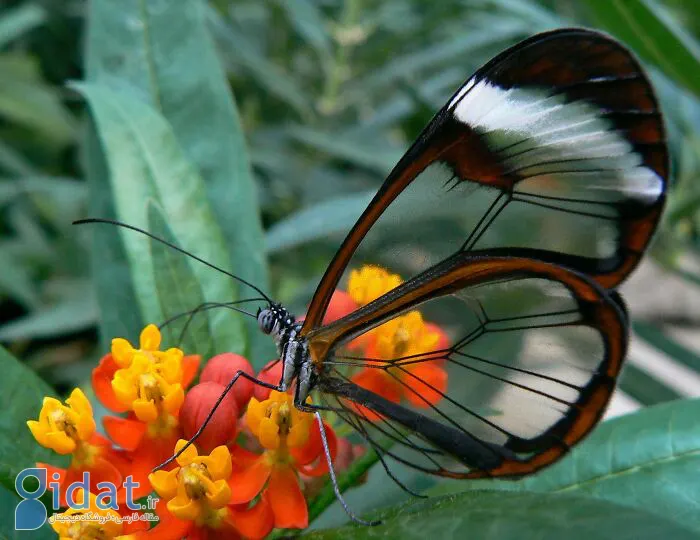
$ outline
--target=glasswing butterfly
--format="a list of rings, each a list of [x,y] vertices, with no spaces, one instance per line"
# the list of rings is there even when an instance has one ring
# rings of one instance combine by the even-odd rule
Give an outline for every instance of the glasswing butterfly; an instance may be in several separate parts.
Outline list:
[[[255,287],[268,304],[256,314],[261,330],[274,338],[284,370],[278,387],[242,374],[238,375],[278,390],[294,389],[296,407],[316,413],[322,430],[319,411],[332,411],[356,429],[379,454],[384,467],[386,456],[430,474],[454,478],[515,477],[530,474],[556,461],[591,431],[603,415],[623,365],[628,344],[628,319],[622,299],[614,290],[639,263],[659,220],[665,200],[669,163],[661,113],[648,78],[631,52],[607,35],[584,29],[561,29],[536,35],[502,52],[469,78],[430,122],[388,176],[331,261],[301,322]],[[390,359],[354,357],[345,348],[353,339],[417,307],[448,329],[450,346]],[[366,305],[330,324],[322,323],[332,296],[348,269],[379,246],[381,263],[410,276],[408,280]],[[380,370],[417,398],[410,404],[391,400],[354,383],[349,374],[360,368]],[[417,377],[411,365],[439,361],[450,375],[445,390]],[[422,399],[423,392],[439,393],[439,400]]]

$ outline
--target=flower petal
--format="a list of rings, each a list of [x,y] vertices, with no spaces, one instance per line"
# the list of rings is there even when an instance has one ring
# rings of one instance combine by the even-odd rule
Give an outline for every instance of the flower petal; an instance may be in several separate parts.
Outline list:
[[[209,492],[207,492],[206,497],[211,507],[218,509],[230,503],[231,495],[231,488],[225,480],[219,480],[212,483],[212,486]]]
[[[308,526],[308,510],[306,501],[299,485],[298,478],[291,467],[275,467],[272,472],[266,494],[274,515],[276,528],[292,528],[303,529]]]
[[[197,448],[194,444],[190,444],[176,459],[177,463],[181,466],[186,466],[192,463],[198,456]],[[175,446],[175,453],[178,453],[187,445],[188,441],[183,439],[179,439]]]
[[[180,540],[184,538],[191,538],[190,532],[194,527],[193,522],[178,519],[171,513],[167,509],[165,504],[160,503],[156,505],[156,513],[159,519],[157,525],[146,532],[139,535],[139,539],[158,540]]]
[[[130,343],[126,339],[120,338],[113,338],[111,344],[111,354],[116,364],[121,368],[128,368],[133,358],[134,349]]]
[[[222,479],[226,479],[230,476],[232,468],[231,457],[230,452],[226,446],[219,446],[214,449],[207,458],[203,460],[206,464],[208,470],[214,480]]]
[[[137,418],[143,422],[149,423],[154,422],[158,417],[158,410],[153,400],[135,399],[132,403],[132,408]]]
[[[412,390],[406,390],[405,395],[406,399],[416,407],[427,408],[437,403],[443,398],[447,388],[448,375],[445,369],[431,362],[416,364],[409,370],[409,374],[405,375],[406,383]]]
[[[151,351],[155,351],[159,350],[161,342],[161,334],[158,328],[155,324],[149,324],[141,331],[139,342],[141,350]]]
[[[202,510],[201,506],[198,502],[186,497],[177,497],[167,501],[167,508],[173,515],[179,519],[194,521],[200,515]]]
[[[241,469],[237,468],[233,470],[229,482],[232,492],[231,504],[247,503],[257,496],[262,490],[270,476],[271,470],[270,465],[265,461],[264,457],[260,457],[257,461],[250,466]]]
[[[271,532],[274,527],[274,515],[269,504],[265,498],[261,498],[255,505],[249,508],[240,508],[233,506],[229,507],[229,523],[242,535],[246,538],[252,540],[260,540],[264,538]]]
[[[274,450],[278,448],[280,443],[279,426],[272,418],[263,417],[260,422],[257,436],[261,445],[268,450]]]
[[[92,372],[92,385],[96,396],[101,403],[108,409],[118,413],[125,412],[129,409],[119,400],[115,394],[111,384],[115,374],[119,368],[111,353],[103,356],[98,365]]]
[[[196,376],[201,362],[201,355],[187,355],[182,357],[182,379],[181,384],[183,388],[188,388]]]
[[[178,483],[178,474],[180,469],[178,468],[168,471],[159,470],[149,475],[149,481],[151,485],[161,498],[167,499],[171,499],[175,497],[177,493]]]
[[[315,426],[311,431],[311,436],[308,446],[312,450],[304,457],[308,457],[314,451],[316,454],[313,459],[299,465],[298,470],[307,476],[314,477],[320,476],[328,473],[328,465],[322,443],[319,429]],[[337,454],[338,442],[334,431],[329,425],[324,422],[324,426],[326,434],[332,461],[334,462]]]
[[[127,451],[133,451],[139,446],[147,429],[147,425],[139,421],[119,417],[107,416],[103,418],[103,426],[105,431],[112,441]]]

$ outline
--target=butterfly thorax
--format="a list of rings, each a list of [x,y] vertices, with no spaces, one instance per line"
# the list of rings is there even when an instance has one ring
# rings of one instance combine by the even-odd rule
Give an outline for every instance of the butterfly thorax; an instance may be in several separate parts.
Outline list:
[[[311,382],[313,370],[313,363],[310,358],[307,342],[300,334],[302,323],[296,321],[295,317],[285,308],[279,304],[271,304],[268,308],[258,311],[257,317],[260,328],[264,333],[271,335],[275,343],[283,368],[282,379],[280,385],[282,391],[288,389],[296,379],[297,382],[296,397],[303,403],[311,389]]]

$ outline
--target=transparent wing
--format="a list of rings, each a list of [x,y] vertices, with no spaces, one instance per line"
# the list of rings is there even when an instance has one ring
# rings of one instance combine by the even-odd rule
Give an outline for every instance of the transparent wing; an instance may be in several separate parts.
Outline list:
[[[319,400],[360,432],[380,452],[429,473],[457,477],[524,475],[554,462],[591,430],[603,413],[621,370],[627,344],[627,320],[620,302],[587,277],[552,264],[527,259],[461,254],[408,282],[348,316],[311,334],[310,345],[313,357],[320,360]],[[435,323],[449,335],[449,345],[417,341],[402,343],[402,324],[410,325],[418,310],[424,322]],[[384,343],[371,349],[374,355],[359,354],[352,344],[367,335]],[[411,340],[419,337],[414,323]]]
[[[320,326],[333,291],[343,280],[344,271],[366,262],[382,265],[408,278],[416,275],[456,253],[487,249],[512,256],[531,257],[563,265],[586,274],[608,289],[616,285],[636,266],[652,235],[664,204],[668,171],[665,136],[658,105],[649,82],[636,60],[623,46],[600,33],[567,29],[541,34],[519,44],[496,57],[468,80],[440,111],[393,170],[346,239],[326,271],[307,312],[303,335]]]

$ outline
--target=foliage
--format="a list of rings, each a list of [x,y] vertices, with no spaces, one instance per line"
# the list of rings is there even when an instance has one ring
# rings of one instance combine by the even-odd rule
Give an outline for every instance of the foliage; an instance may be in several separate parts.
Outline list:
[[[0,300],[0,339],[21,362],[3,351],[2,364],[8,375],[0,383],[5,406],[0,436],[0,481],[11,489],[12,475],[30,457],[21,440],[8,444],[11,432],[26,432],[23,424],[49,388],[31,373],[36,371],[60,392],[89,380],[89,372],[113,336],[135,337],[145,322],[159,322],[202,303],[251,297],[248,289],[135,233],[102,225],[70,227],[72,220],[87,216],[114,218],[145,228],[250,281],[301,313],[336,246],[383,178],[430,117],[473,70],[499,50],[535,32],[570,25],[594,26],[621,38],[649,67],[667,117],[674,170],[674,188],[652,256],[691,293],[700,283],[700,189],[696,180],[700,167],[700,45],[700,15],[687,3],[675,0],[467,0],[449,2],[333,0],[197,0],[174,12],[165,0],[11,1],[0,8]],[[507,484],[437,483],[398,466],[397,474],[411,489],[463,493],[382,512],[384,529],[341,529],[309,534],[321,538],[377,536],[394,527],[447,537],[467,529],[477,536],[528,537],[578,528],[579,535],[625,533],[634,538],[697,534],[697,494],[694,488],[697,403],[679,401],[606,423],[566,461],[531,480]],[[205,356],[226,350],[247,354],[258,368],[275,356],[269,342],[232,312],[211,309],[195,320],[187,337]],[[658,325],[642,319],[633,311],[635,335],[657,352],[694,372],[700,370],[700,356]],[[364,512],[408,498],[377,469],[368,484],[347,493],[353,509]],[[622,389],[646,406],[684,395],[631,364],[622,382]],[[321,515],[315,526],[339,524],[346,518],[337,504]],[[375,460],[364,459],[348,475],[357,479]],[[176,343],[181,326],[175,325],[168,339]],[[4,519],[1,533],[13,534]],[[563,522],[550,518],[556,508]]]

